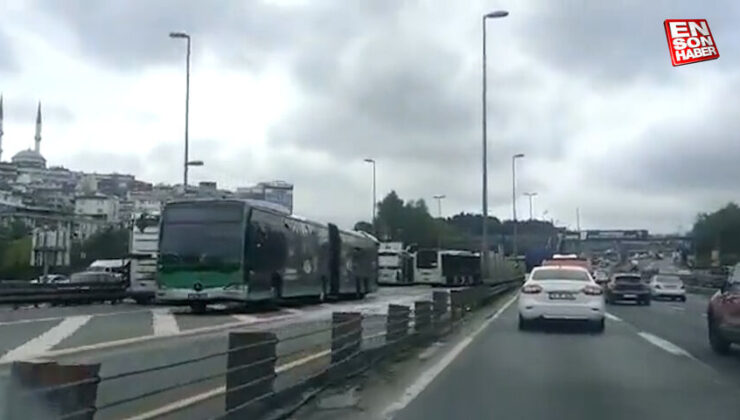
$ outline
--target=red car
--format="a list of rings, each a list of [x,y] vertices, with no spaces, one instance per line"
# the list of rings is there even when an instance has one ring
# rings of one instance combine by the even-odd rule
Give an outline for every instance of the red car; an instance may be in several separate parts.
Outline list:
[[[728,353],[732,343],[736,343],[740,344],[740,273],[736,271],[724,284],[721,289],[714,294],[710,300],[707,313],[709,342],[712,349],[716,352],[722,354]]]

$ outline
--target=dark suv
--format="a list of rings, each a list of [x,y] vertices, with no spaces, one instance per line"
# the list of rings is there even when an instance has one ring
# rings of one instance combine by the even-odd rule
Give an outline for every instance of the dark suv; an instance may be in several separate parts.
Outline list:
[[[707,317],[708,323],[708,333],[710,345],[715,352],[722,354],[728,353],[731,343],[740,343],[740,273],[736,267],[733,273],[723,285],[711,298],[708,307]]]
[[[609,282],[606,286],[605,297],[607,304],[612,304],[618,301],[634,301],[640,305],[650,305],[651,301],[650,291],[648,286],[642,279],[641,275],[636,273],[618,273],[613,274]]]

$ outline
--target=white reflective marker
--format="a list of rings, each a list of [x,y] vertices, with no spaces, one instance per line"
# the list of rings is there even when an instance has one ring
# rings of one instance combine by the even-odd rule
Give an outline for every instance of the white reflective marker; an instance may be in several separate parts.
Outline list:
[[[91,315],[84,315],[80,316],[71,316],[66,318],[60,323],[35,338],[8,352],[0,358],[0,362],[8,362],[28,359],[42,354],[48,351],[68,337],[75,333],[78,329],[85,325],[92,317]]]

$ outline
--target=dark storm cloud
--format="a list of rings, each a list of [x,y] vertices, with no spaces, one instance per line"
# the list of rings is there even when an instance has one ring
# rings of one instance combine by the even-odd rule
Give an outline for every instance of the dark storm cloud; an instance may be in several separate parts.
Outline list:
[[[95,59],[119,69],[132,69],[147,65],[169,62],[182,57],[182,51],[173,46],[174,41],[167,37],[170,31],[186,31],[192,36],[194,55],[198,48],[207,49],[226,62],[240,67],[259,66],[284,54],[290,54],[313,46],[331,52],[334,46],[350,39],[374,20],[389,17],[396,7],[395,2],[385,0],[356,6],[347,2],[317,1],[305,6],[286,7],[259,1],[244,1],[232,0],[213,2],[194,0],[166,0],[160,1],[136,0],[121,2],[92,2],[81,0],[62,2],[43,0],[43,9],[53,16],[62,18],[78,37],[83,52]]]
[[[728,46],[739,43],[727,30],[735,26],[734,20],[740,10],[735,2],[700,2],[687,0],[625,1],[599,1],[567,0],[552,2],[542,2],[535,8],[522,7],[521,13],[526,15],[526,19],[516,20],[519,36],[516,41],[534,55],[543,65],[555,67],[604,84],[618,84],[640,78],[648,78],[655,83],[664,83],[675,79],[676,73],[670,63],[663,21],[669,18],[707,18],[715,36],[719,35],[718,44],[721,53],[723,43]]]
[[[638,139],[639,149],[627,148],[615,154],[610,161],[600,163],[599,168],[592,168],[595,174],[599,174],[601,181],[618,186],[637,189],[655,194],[680,195],[690,195],[714,193],[718,195],[724,194],[729,198],[735,196],[740,176],[740,144],[737,133],[740,133],[740,121],[737,117],[740,101],[735,94],[740,87],[740,76],[726,77],[708,107],[699,109],[694,113],[694,117],[687,120],[672,119],[655,125]],[[686,96],[686,103],[700,103],[691,96]]]

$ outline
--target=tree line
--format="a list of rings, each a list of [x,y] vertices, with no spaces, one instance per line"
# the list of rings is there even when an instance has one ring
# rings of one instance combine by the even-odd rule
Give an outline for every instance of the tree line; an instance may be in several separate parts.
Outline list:
[[[439,245],[444,248],[467,249],[478,250],[482,234],[483,218],[481,214],[467,213],[463,212],[447,218],[435,218],[430,215],[426,202],[422,199],[403,201],[395,191],[391,191],[377,205],[377,215],[374,223],[364,221],[356,222],[354,229],[376,234],[382,241],[399,241],[408,245],[415,244],[421,247],[435,247]],[[518,247],[523,252],[532,247],[544,247],[557,235],[558,229],[549,221],[535,220],[517,221]],[[488,216],[486,223],[492,249],[503,248],[505,253],[511,252],[514,222],[510,220],[501,220],[493,216]]]
[[[731,265],[740,261],[740,207],[733,201],[723,207],[711,213],[702,213],[698,215],[692,229],[691,234],[697,261],[702,265],[706,265],[711,257],[711,253],[714,249],[719,252],[719,262],[723,265]]]

